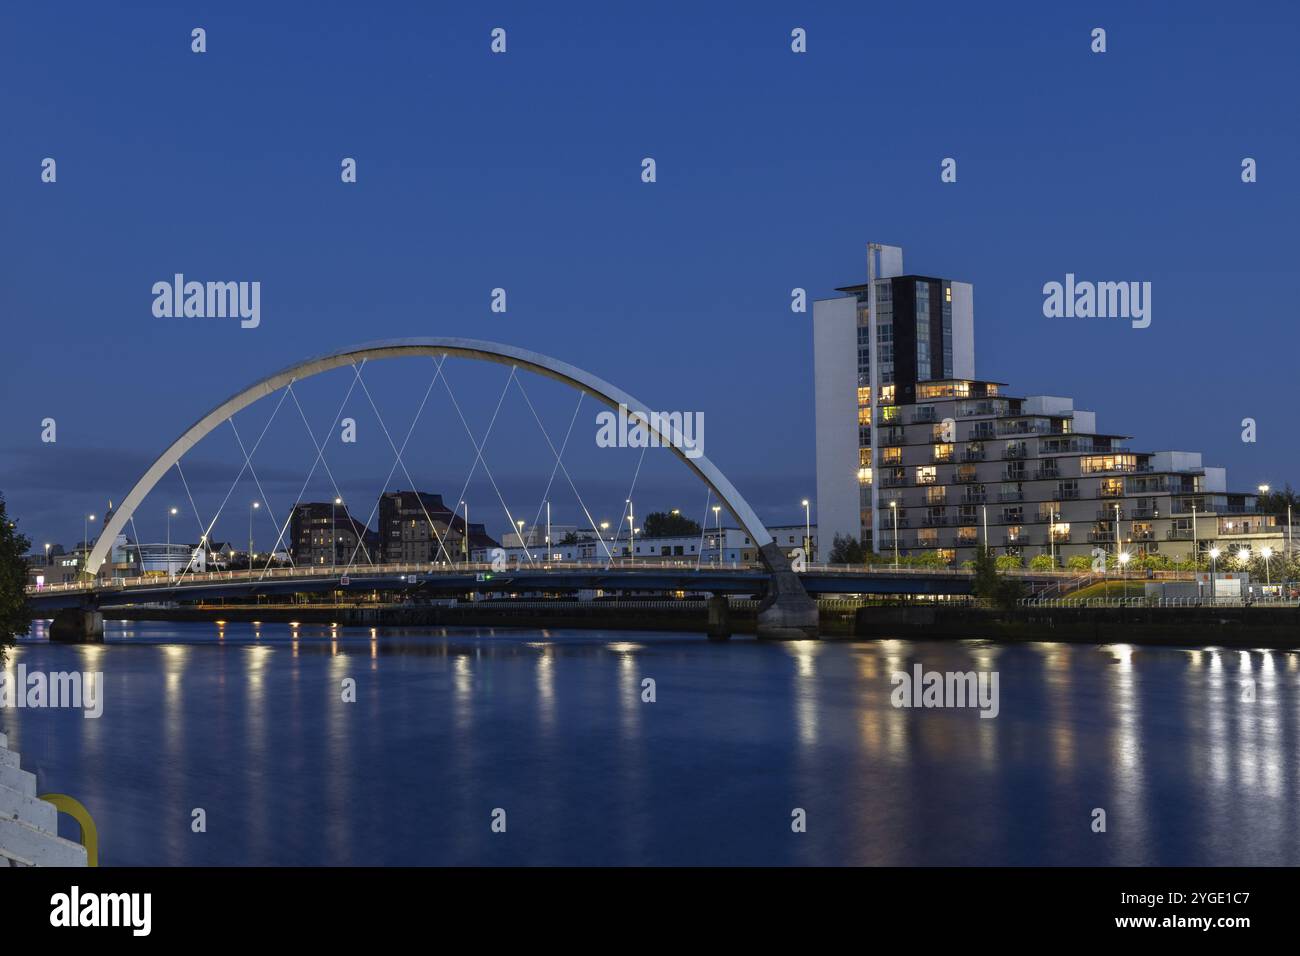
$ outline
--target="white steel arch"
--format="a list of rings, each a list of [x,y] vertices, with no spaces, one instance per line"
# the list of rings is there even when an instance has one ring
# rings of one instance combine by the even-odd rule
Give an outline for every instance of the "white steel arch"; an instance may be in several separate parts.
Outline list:
[[[789,570],[770,567],[776,550],[771,535],[730,481],[704,456],[690,457],[679,446],[680,436],[664,435],[658,428],[658,416],[652,415],[652,409],[615,386],[579,368],[530,350],[493,342],[453,337],[419,337],[371,342],[312,358],[284,369],[233,395],[200,418],[159,456],[122,501],[97,540],[84,565],[90,574],[98,573],[116,536],[123,532],[134,511],[161,478],[194,445],[237,412],[290,383],[360,361],[421,355],[449,355],[520,367],[577,388],[616,410],[623,404],[631,417],[641,415],[647,428],[709,486],[752,539],[764,562],[774,571]]]

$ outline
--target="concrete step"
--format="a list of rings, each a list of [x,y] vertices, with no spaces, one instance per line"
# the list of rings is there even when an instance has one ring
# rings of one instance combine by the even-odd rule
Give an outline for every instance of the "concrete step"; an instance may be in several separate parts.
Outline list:
[[[36,779],[34,774],[14,768],[6,767],[0,767],[0,786],[11,788],[29,797],[36,797]]]
[[[85,848],[78,844],[61,838],[16,820],[0,819],[0,854],[28,865],[39,866],[81,867],[87,866],[87,856]]]
[[[20,768],[20,755],[16,752],[8,750],[0,746],[0,767],[8,767],[16,769]]]
[[[9,787],[0,786],[0,818],[16,819],[29,825],[57,834],[57,820],[58,812],[54,805],[38,798],[31,797]]]

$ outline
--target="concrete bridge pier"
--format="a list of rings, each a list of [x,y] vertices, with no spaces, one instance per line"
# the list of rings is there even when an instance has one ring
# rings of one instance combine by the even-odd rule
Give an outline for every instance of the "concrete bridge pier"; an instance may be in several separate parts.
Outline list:
[[[729,640],[732,632],[730,622],[730,605],[725,595],[715,595],[708,600],[707,608],[708,612],[707,635],[709,639],[722,641]]]
[[[757,635],[760,639],[793,640],[816,638],[819,634],[819,611],[816,603],[806,592],[798,576],[791,568],[788,560],[773,541],[762,547],[760,553],[765,564],[771,571],[771,583],[769,591],[760,603],[757,616]]]
[[[68,608],[57,611],[49,629],[50,641],[69,643],[93,643],[102,642],[104,637],[103,615],[99,610],[92,608]]]

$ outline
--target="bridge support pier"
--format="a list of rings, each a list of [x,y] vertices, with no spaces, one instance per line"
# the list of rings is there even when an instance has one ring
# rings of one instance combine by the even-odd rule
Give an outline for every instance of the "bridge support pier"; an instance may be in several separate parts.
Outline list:
[[[710,640],[727,640],[731,637],[730,612],[730,605],[725,595],[715,595],[708,600],[707,608],[708,612],[707,635]]]
[[[806,592],[802,583],[775,542],[765,545],[760,551],[764,563],[771,571],[771,588],[759,606],[757,620],[757,635],[760,639],[793,640],[816,638],[819,633],[819,611],[816,603]]]
[[[94,643],[103,641],[104,633],[103,616],[100,611],[92,608],[68,608],[57,611],[49,629],[50,641],[69,643]]]

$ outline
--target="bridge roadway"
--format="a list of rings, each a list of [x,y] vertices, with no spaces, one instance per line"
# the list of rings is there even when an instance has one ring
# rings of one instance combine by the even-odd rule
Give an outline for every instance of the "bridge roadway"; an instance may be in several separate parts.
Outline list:
[[[401,564],[354,567],[345,575],[337,569],[323,573],[320,568],[278,569],[265,572],[227,571],[185,575],[170,583],[158,577],[119,579],[109,586],[57,585],[28,589],[29,602],[37,613],[77,607],[103,607],[333,591],[367,592],[376,590],[415,593],[516,592],[589,589],[669,592],[682,591],[758,595],[770,584],[771,572],[759,564],[725,567],[639,560],[634,563],[541,563],[494,571],[490,564],[463,564],[458,566]],[[809,594],[970,594],[972,577],[969,571],[879,567],[812,566],[798,575]],[[1060,581],[1060,575],[1042,574],[1043,581]]]

